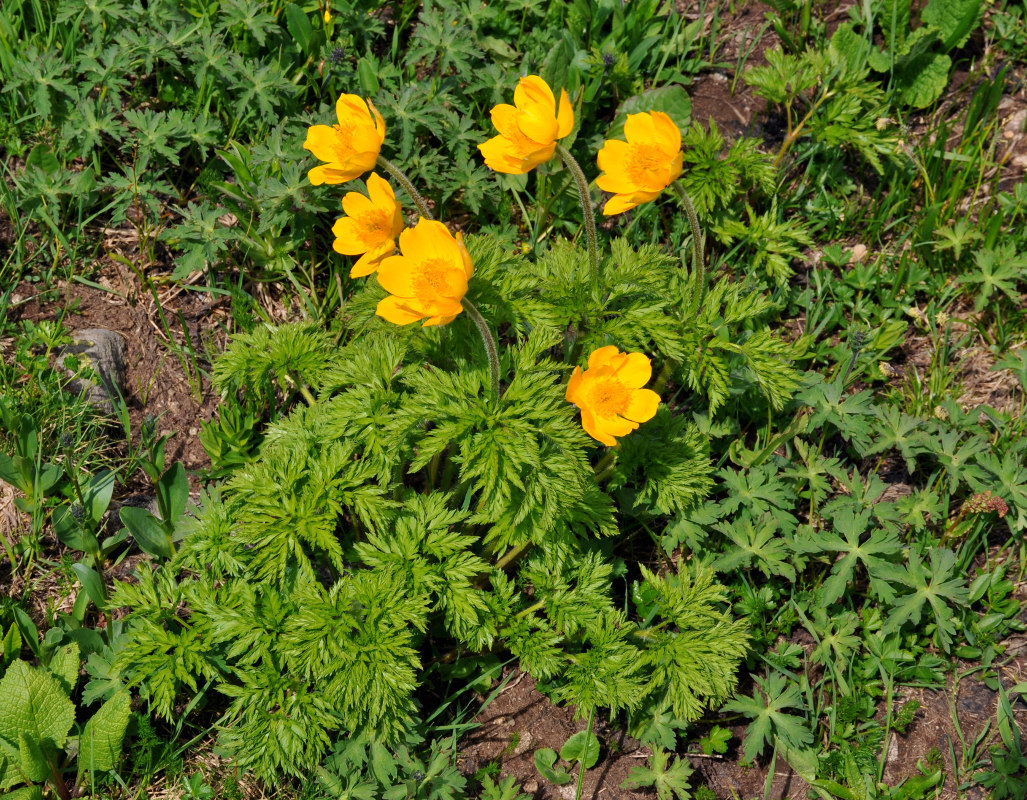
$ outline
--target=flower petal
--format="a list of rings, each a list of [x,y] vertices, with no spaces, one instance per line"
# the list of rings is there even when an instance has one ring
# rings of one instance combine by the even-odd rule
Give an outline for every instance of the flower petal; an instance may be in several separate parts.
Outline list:
[[[616,446],[617,442],[611,435],[607,433],[600,427],[596,415],[587,407],[581,407],[581,413],[582,427],[586,432],[595,439],[608,446]]]
[[[566,387],[565,395],[565,399],[569,402],[576,405],[580,405],[579,401],[580,399],[579,394],[583,381],[581,368],[576,365]]]
[[[352,218],[356,218],[365,213],[374,210],[374,203],[366,196],[359,192],[347,192],[342,199],[342,206],[345,213]]]
[[[616,378],[630,389],[639,389],[651,380],[652,373],[651,360],[644,353],[625,353],[618,359],[618,363],[614,365]]]
[[[511,141],[503,136],[497,136],[477,146],[484,159],[486,166],[495,171],[507,174],[525,174],[529,169],[524,168],[517,149],[513,147]]]
[[[651,114],[647,113],[628,114],[624,127],[624,136],[630,144],[657,144],[657,130]]]
[[[338,134],[334,128],[324,125],[314,125],[309,128],[302,148],[309,151],[321,161],[332,162],[336,161],[336,149],[338,145]]]
[[[647,389],[638,389],[632,393],[628,406],[622,413],[624,417],[635,422],[640,423],[650,420],[654,417],[661,401],[660,396],[654,391]]]
[[[395,194],[393,189],[390,184],[376,173],[372,172],[366,180],[369,198],[376,207],[390,209],[395,205]]]
[[[335,251],[344,255],[358,255],[365,252],[366,248],[359,238],[360,230],[355,221],[349,217],[343,217],[336,220],[332,228],[332,233],[336,237],[332,246]]]
[[[412,259],[403,255],[384,258],[379,264],[376,277],[380,285],[391,294],[403,298],[414,298],[416,293],[414,280],[416,276],[416,262]]]
[[[405,325],[422,319],[425,315],[406,305],[401,298],[391,296],[383,299],[377,304],[376,315],[380,316],[388,321],[398,325]]]
[[[655,111],[651,113],[657,143],[663,151],[669,155],[673,155],[679,152],[681,148],[681,134],[678,127],[666,113]]]
[[[618,355],[619,351],[616,345],[609,345],[600,348],[592,352],[589,357],[588,364],[589,371],[594,368],[609,365],[614,357]]]
[[[515,89],[514,100],[516,107],[523,110],[532,104],[541,104],[554,111],[556,107],[555,97],[550,87],[540,76],[530,75],[520,79]]]
[[[558,121],[558,130],[557,137],[562,138],[570,134],[573,129],[574,123],[574,119],[573,108],[569,100],[568,95],[565,89],[561,89],[561,95],[557,117]]]

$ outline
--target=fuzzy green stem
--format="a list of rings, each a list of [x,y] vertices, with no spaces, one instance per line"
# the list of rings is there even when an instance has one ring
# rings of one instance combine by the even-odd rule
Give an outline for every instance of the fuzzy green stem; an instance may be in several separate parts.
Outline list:
[[[613,470],[617,454],[617,451],[613,448],[609,448],[603,458],[598,462],[594,468],[597,483],[606,478]]]
[[[492,393],[494,397],[499,398],[500,369],[496,339],[484,318],[473,303],[465,298],[461,301],[463,307],[474,322],[480,333],[488,359]]]
[[[511,549],[495,563],[495,568],[501,570],[503,569],[515,560],[532,545],[531,541],[515,547]]]
[[[383,156],[379,155],[377,159],[377,164],[402,186],[411,198],[416,206],[421,217],[430,220],[434,218],[424,198],[418,193],[410,179],[392,162]]]
[[[575,794],[575,800],[581,800],[586,759],[588,752],[593,727],[595,711],[595,707],[591,706],[589,712],[588,722],[585,732],[585,742],[582,751],[578,779]]]
[[[684,186],[679,181],[674,181],[672,185],[683,205],[690,224],[693,239],[692,254],[692,264],[693,278],[695,282],[694,293],[694,304],[697,311],[699,309],[703,294],[705,281],[704,258],[704,242],[702,233],[694,206]]]
[[[598,244],[593,206],[588,182],[578,162],[565,147],[557,143],[556,152],[573,176],[577,186],[581,206],[583,210],[585,229],[588,245],[588,253],[590,265],[593,275],[594,285],[598,296],[600,286],[599,273]]]

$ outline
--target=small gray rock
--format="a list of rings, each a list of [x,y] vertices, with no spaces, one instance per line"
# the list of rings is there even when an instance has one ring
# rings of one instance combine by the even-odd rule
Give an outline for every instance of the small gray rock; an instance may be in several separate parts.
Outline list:
[[[105,329],[84,329],[72,332],[73,343],[63,348],[57,358],[58,367],[65,369],[65,361],[68,356],[75,356],[83,367],[91,367],[96,374],[96,381],[83,377],[74,378],[69,387],[74,391],[85,394],[88,401],[105,413],[113,413],[116,397],[124,395],[126,375],[126,359],[127,347],[125,339],[120,333]]]

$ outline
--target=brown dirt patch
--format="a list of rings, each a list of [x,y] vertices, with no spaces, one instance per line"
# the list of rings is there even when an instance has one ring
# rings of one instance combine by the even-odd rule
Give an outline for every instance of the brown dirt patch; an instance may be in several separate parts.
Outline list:
[[[210,368],[209,354],[219,353],[225,345],[227,312],[223,297],[191,290],[182,284],[170,285],[155,282],[157,299],[140,281],[139,276],[120,263],[108,261],[95,280],[102,290],[76,282],[57,285],[55,300],[30,296],[31,285],[21,285],[12,298],[12,320],[61,321],[68,329],[105,328],[121,333],[127,341],[127,368],[125,394],[135,441],[144,418],[155,417],[157,434],[171,436],[166,446],[167,464],[180,460],[190,472],[207,468],[210,462],[198,438],[200,421],[209,421],[218,403],[206,375]]]

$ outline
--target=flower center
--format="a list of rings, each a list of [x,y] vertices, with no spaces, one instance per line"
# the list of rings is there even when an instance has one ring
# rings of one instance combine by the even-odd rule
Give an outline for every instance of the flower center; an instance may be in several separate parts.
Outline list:
[[[376,246],[385,242],[391,237],[391,221],[390,216],[385,210],[375,209],[361,214],[357,220],[357,225],[361,242],[369,247]]]
[[[613,378],[602,378],[597,380],[590,394],[589,403],[597,415],[605,417],[613,417],[623,413],[629,407],[631,396],[631,390],[617,379]]]
[[[628,175],[637,183],[647,182],[655,177],[654,173],[667,165],[668,157],[658,146],[650,144],[632,145],[628,161],[627,170]]]
[[[449,262],[441,258],[435,258],[420,263],[419,267],[420,273],[414,280],[414,287],[417,295],[421,297],[435,295],[449,296],[450,284],[449,276],[453,268]]]

